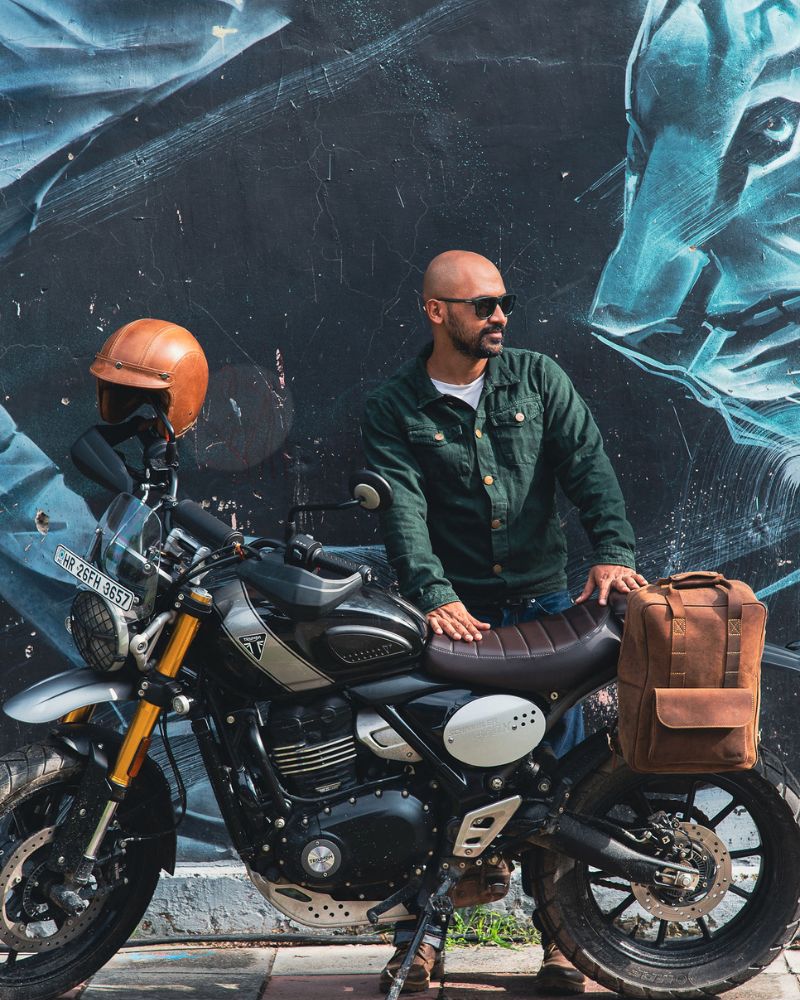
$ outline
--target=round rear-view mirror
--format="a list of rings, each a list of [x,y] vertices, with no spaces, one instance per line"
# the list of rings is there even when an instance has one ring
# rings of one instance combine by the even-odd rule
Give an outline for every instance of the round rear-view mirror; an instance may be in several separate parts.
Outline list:
[[[388,482],[376,473],[368,470],[358,470],[351,475],[349,483],[350,492],[354,499],[358,500],[363,508],[372,511],[379,510],[387,510],[392,504],[393,498],[392,489]]]

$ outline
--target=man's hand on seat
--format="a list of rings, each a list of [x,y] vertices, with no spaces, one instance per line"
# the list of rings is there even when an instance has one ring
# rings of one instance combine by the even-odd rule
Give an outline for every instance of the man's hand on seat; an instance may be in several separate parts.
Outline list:
[[[588,599],[597,588],[598,592],[598,604],[606,605],[609,593],[612,589],[625,593],[631,592],[647,584],[647,580],[640,574],[628,567],[618,565],[600,564],[592,566],[586,583],[580,596],[576,599],[575,604],[580,603]]]
[[[462,640],[469,642],[482,639],[482,632],[492,628],[488,623],[482,622],[472,616],[462,602],[452,602],[441,606],[427,613],[427,619],[435,634],[445,634],[455,640]]]

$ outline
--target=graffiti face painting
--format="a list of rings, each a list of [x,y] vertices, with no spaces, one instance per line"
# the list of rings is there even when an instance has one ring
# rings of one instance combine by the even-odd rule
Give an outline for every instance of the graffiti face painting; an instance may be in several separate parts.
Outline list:
[[[650,372],[681,382],[702,402],[720,411],[736,441],[794,450],[800,443],[800,28],[800,3],[780,0],[650,0],[628,64],[627,85],[628,139],[623,233],[604,270],[589,317],[596,335]]]

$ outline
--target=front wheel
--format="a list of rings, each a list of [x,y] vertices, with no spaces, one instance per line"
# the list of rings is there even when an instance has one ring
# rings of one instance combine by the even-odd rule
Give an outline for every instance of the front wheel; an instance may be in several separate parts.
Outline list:
[[[701,873],[700,885],[690,893],[677,889],[634,884],[550,850],[535,852],[532,874],[539,915],[566,955],[591,978],[619,994],[655,998],[702,998],[740,986],[774,960],[793,938],[800,918],[800,787],[791,772],[771,753],[763,749],[760,761],[752,771],[709,775],[645,775],[609,762],[578,786],[570,802],[571,811],[631,828],[644,826],[648,816],[662,811],[675,818],[691,844],[691,862]]]
[[[160,867],[157,855],[145,842],[121,843],[125,833],[125,809],[118,813],[119,828],[106,838],[87,886],[80,893],[89,904],[79,916],[71,916],[54,904],[43,889],[53,877],[47,866],[55,829],[65,817],[79,787],[84,762],[65,749],[46,745],[31,745],[0,758],[0,1000],[52,1000],[81,983],[98,971],[127,940],[146,910],[158,880]]]

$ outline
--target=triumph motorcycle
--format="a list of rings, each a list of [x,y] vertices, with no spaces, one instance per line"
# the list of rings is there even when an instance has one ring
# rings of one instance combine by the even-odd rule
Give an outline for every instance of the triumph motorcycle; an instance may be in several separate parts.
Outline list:
[[[380,477],[366,471],[353,476],[351,500],[292,508],[284,538],[246,538],[190,499],[179,500],[175,442],[144,449],[143,468],[132,469],[98,427],[90,429],[72,449],[80,471],[117,494],[100,522],[89,553],[58,546],[54,561],[77,583],[68,626],[88,669],[72,669],[38,683],[5,702],[5,714],[25,723],[51,723],[49,735],[0,759],[0,1000],[50,1000],[89,978],[124,944],[144,914],[161,872],[175,867],[177,822],[170,777],[186,807],[179,767],[169,752],[170,776],[147,753],[157,725],[169,750],[168,719],[188,720],[227,830],[256,888],[284,915],[316,930],[412,920],[418,942],[429,928],[448,925],[456,883],[506,861],[520,866],[524,891],[534,897],[544,926],[578,968],[614,992],[642,997],[702,997],[739,986],[773,960],[796,932],[800,891],[800,789],[790,771],[765,747],[754,770],[727,774],[649,776],[631,771],[616,752],[614,726],[592,735],[561,760],[554,758],[546,739],[565,712],[614,679],[625,608],[588,602],[532,623],[494,630],[472,645],[430,636],[425,617],[361,565],[296,529],[296,516],[306,510],[388,507],[392,490]],[[123,732],[91,722],[95,708],[130,701],[133,713]],[[408,968],[402,967],[389,995],[397,998]]]

